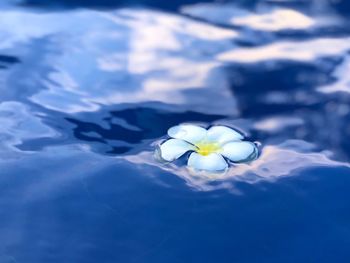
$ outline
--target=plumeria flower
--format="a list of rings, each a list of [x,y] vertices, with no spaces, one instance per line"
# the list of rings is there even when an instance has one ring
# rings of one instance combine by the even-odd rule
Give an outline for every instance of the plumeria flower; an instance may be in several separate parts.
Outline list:
[[[188,124],[182,124],[171,128],[168,130],[168,134],[171,138],[167,140],[158,147],[158,154],[161,159],[167,162],[171,162],[179,158],[187,152],[193,152],[190,154],[187,165],[195,170],[200,171],[221,172],[227,170],[229,163],[239,163],[251,161],[257,157],[258,153],[257,147],[254,143],[246,141],[241,141],[244,139],[243,135],[228,127],[224,126],[211,126],[208,130],[199,126]]]

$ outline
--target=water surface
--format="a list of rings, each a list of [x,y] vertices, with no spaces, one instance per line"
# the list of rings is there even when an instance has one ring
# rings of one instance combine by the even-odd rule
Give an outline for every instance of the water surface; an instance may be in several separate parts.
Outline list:
[[[349,6],[346,2],[330,3],[326,1],[255,1],[200,3],[193,1],[177,1],[167,4],[159,1],[131,2],[99,1],[4,1],[0,8],[0,220],[0,262],[8,263],[69,262],[123,262],[171,263],[180,262],[260,263],[301,262],[348,262],[350,239],[350,166],[350,121],[350,57]],[[187,155],[173,165],[161,164],[152,158],[156,143],[165,139],[169,128],[185,121],[206,126],[218,124],[239,129],[249,140],[261,143],[260,157],[253,163],[233,166],[228,173],[213,180],[188,173],[184,165]]]

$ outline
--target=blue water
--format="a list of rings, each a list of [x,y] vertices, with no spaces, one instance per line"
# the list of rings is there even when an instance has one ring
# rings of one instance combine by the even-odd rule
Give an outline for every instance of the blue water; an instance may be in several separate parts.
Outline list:
[[[199,3],[194,0],[158,1],[116,1],[40,0],[14,1],[6,0],[0,6],[0,263],[195,263],[273,263],[350,262],[350,256],[350,123],[350,33],[349,29],[350,5],[345,1],[247,1]],[[160,164],[152,157],[156,145],[165,138],[169,128],[185,121],[206,126],[221,124],[240,130],[251,140],[261,145],[259,158],[251,163],[233,166],[228,173],[218,178],[206,178],[188,173],[184,165],[187,156],[171,165]]]

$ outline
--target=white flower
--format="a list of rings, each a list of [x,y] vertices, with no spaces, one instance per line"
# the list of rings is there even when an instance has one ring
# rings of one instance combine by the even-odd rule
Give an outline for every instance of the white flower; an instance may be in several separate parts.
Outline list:
[[[239,163],[251,161],[256,158],[258,153],[257,147],[253,142],[241,141],[245,138],[240,133],[226,126],[213,126],[207,130],[199,126],[187,124],[182,124],[171,128],[168,130],[168,134],[171,138],[166,141],[159,146],[159,156],[163,161],[171,162],[179,158],[187,152],[192,152],[189,157],[188,162],[188,166],[196,170],[201,171],[220,172],[226,170],[229,166],[228,162]]]

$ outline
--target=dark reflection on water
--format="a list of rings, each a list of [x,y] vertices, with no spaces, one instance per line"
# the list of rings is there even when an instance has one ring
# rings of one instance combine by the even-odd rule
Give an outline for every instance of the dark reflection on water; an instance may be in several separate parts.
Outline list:
[[[195,112],[173,113],[147,108],[140,108],[134,109],[126,109],[108,113],[108,115],[104,117],[102,113],[98,115],[102,117],[97,123],[75,119],[67,118],[68,121],[76,125],[74,129],[74,136],[78,139],[83,141],[98,142],[109,145],[111,149],[108,153],[124,153],[130,151],[135,148],[135,144],[142,144],[142,141],[152,139],[154,140],[165,135],[169,128],[183,122],[211,122],[225,116],[215,115],[207,115]],[[127,143],[132,145],[124,146],[115,146],[115,142],[112,141],[119,141],[119,143]],[[103,123],[103,125],[99,125],[98,123]]]
[[[19,3],[27,7],[62,8],[79,8],[83,7],[104,9],[111,8],[116,8],[124,6],[148,6],[170,10],[175,10],[180,6],[184,4],[193,4],[197,2],[194,0],[174,0],[166,2],[159,0],[141,0],[143,1],[135,0],[98,0],[100,1],[92,0],[53,0],[49,1],[41,0],[25,0]]]
[[[193,1],[132,1],[5,1],[0,4],[0,191],[0,262],[240,262],[346,262],[350,260],[349,246],[350,216],[349,212],[350,102],[350,40],[348,22],[349,5],[344,1],[242,1],[239,6],[230,2],[200,3]],[[205,126],[218,124],[231,126],[243,132],[249,140],[261,143],[261,156],[252,163],[233,166],[226,174],[216,176],[192,174],[185,166],[187,155],[173,164],[161,164],[152,157],[155,146],[164,139],[169,128],[185,121]]]

